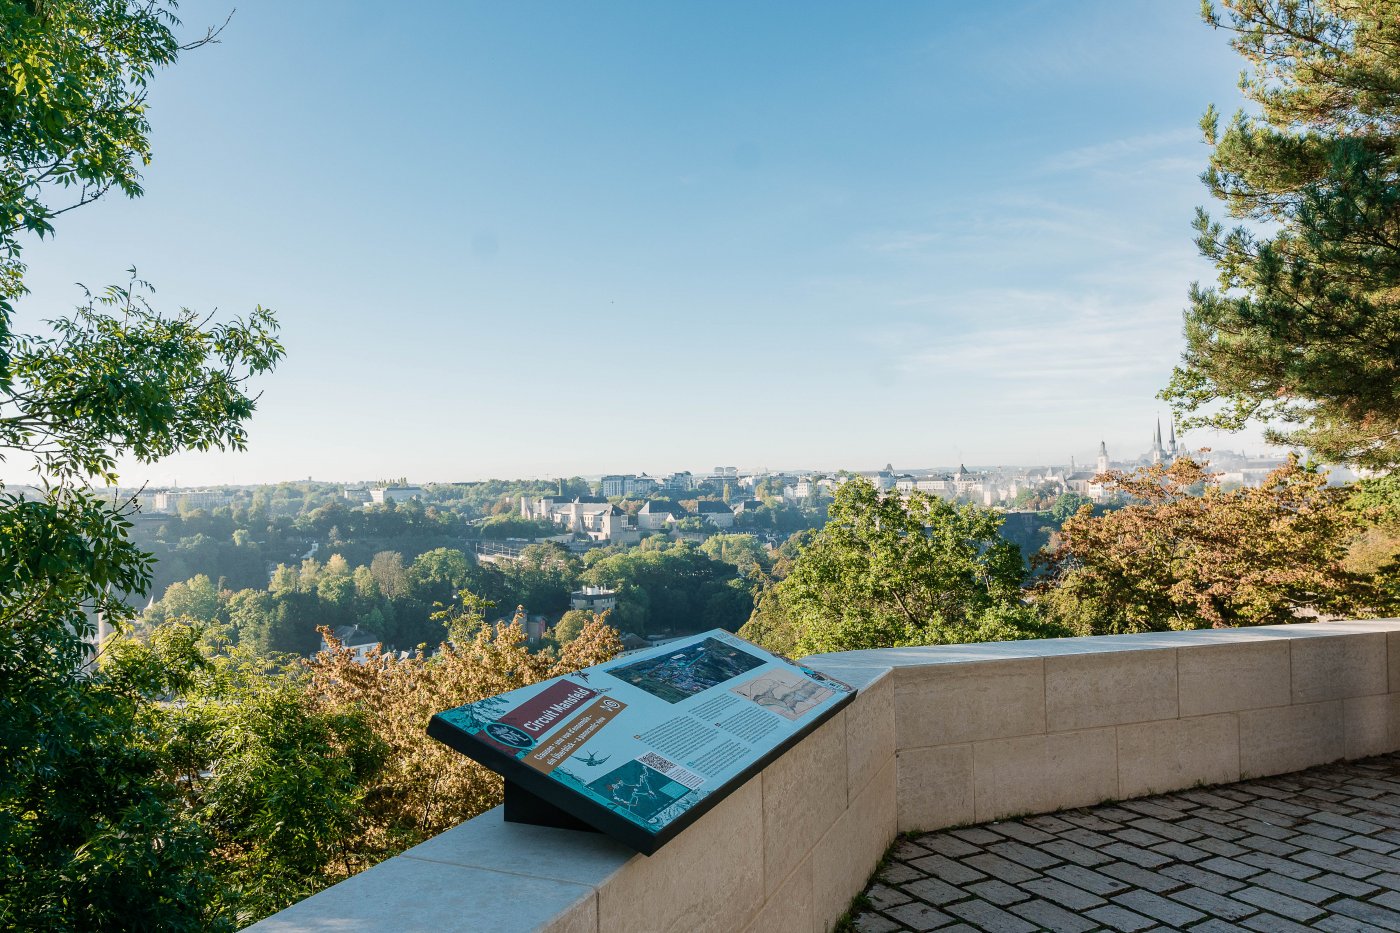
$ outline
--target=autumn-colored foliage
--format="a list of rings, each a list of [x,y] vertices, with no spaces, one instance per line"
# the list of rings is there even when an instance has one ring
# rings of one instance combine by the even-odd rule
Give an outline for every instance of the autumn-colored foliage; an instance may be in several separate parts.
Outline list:
[[[1109,470],[1095,481],[1130,498],[1129,505],[1095,516],[1087,506],[1066,521],[1052,549],[1039,562],[1049,570],[1040,589],[1040,606],[1060,622],[1085,634],[1149,631],[1292,622],[1327,614],[1372,615],[1381,609],[1378,592],[1370,579],[1347,569],[1343,561],[1357,529],[1343,490],[1327,486],[1325,476],[1292,457],[1257,488],[1224,490],[1203,465],[1188,457],[1127,472]]]
[[[580,634],[557,651],[529,652],[519,615],[510,625],[482,625],[469,640],[445,645],[434,655],[420,650],[406,657],[374,650],[362,659],[322,628],[329,648],[305,663],[311,675],[308,688],[314,703],[326,710],[353,710],[363,713],[375,734],[390,748],[384,767],[367,796],[362,849],[382,851],[386,856],[483,812],[501,802],[501,777],[426,736],[426,726],[432,714],[608,660],[621,650],[620,636],[602,617],[586,624]]]

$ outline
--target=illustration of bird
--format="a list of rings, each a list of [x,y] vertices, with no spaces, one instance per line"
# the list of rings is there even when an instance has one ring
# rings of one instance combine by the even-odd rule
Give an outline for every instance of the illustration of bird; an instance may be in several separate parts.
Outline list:
[[[595,767],[600,766],[608,761],[611,756],[606,756],[601,759],[597,757],[595,753],[590,752],[588,755],[580,759],[581,763],[589,767]]]

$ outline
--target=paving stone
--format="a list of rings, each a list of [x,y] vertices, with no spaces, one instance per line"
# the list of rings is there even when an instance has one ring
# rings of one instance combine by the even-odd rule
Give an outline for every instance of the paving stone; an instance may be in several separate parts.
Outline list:
[[[1115,930],[1124,931],[1146,931],[1155,925],[1155,921],[1121,907],[1111,904],[1088,911],[1086,915],[1093,918],[1101,924]]]
[[[1293,921],[1271,914],[1261,912],[1241,921],[1242,926],[1263,933],[1311,933],[1310,929]]]
[[[1061,833],[1072,828],[1073,824],[1068,823],[1058,817],[1049,815],[1040,815],[1023,819],[1021,822],[1049,833]]]
[[[853,918],[853,928],[861,933],[892,933],[901,929],[899,924],[876,913],[861,913]]]
[[[1124,801],[1117,805],[1122,809],[1164,820],[1172,820],[1181,817],[1180,811],[1174,808],[1163,805],[1162,798]]]
[[[1282,857],[1287,857],[1301,850],[1299,846],[1287,841],[1278,840],[1268,837],[1253,835],[1240,840],[1239,844],[1254,851],[1262,852]]]
[[[1110,831],[1120,828],[1119,824],[1114,823],[1091,812],[1081,810],[1061,813],[1062,818],[1082,828],[1097,831]]]
[[[1247,833],[1218,822],[1198,816],[1193,816],[1182,821],[1178,824],[1198,832],[1204,836],[1227,841],[1231,841],[1245,837]]]
[[[1104,899],[1082,888],[1054,878],[1038,878],[1025,883],[1022,887],[1026,890],[1075,911],[1082,911],[1105,903]]]
[[[993,879],[968,885],[965,890],[974,895],[999,906],[1004,906],[1028,899],[1031,895],[1020,887],[1014,887],[998,880]]]
[[[1172,876],[1150,871],[1128,863],[1116,862],[1101,866],[1098,870],[1131,885],[1159,893],[1164,893],[1182,886],[1182,882]]]
[[[917,931],[924,931],[946,926],[954,918],[925,904],[913,902],[888,910],[890,916],[907,927]]]
[[[1390,855],[1398,849],[1396,845],[1378,837],[1374,837],[1358,835],[1352,835],[1337,841],[1343,844],[1377,853],[1383,855]]]
[[[1037,872],[992,853],[986,852],[962,860],[967,864],[996,879],[1014,884],[1018,884],[1039,876]]]
[[[1210,872],[1196,866],[1182,865],[1165,866],[1160,873],[1219,894],[1227,894],[1244,886],[1244,883],[1236,879]]]
[[[1295,860],[1359,880],[1363,880],[1379,872],[1378,870],[1367,865],[1330,855],[1311,851],[1304,851],[1295,856]]]
[[[1055,838],[1052,834],[1019,821],[992,824],[991,828],[995,830],[1000,835],[1028,845],[1039,845],[1050,841]]]
[[[926,849],[906,839],[897,843],[891,851],[893,858],[906,861],[932,854],[931,850]]]
[[[1202,869],[1222,874],[1239,879],[1245,879],[1257,874],[1263,870],[1257,866],[1223,857],[1215,857],[1199,864]]]
[[[1191,933],[1238,933],[1239,927],[1235,924],[1226,922],[1216,918],[1210,918],[1202,922],[1191,927]]]
[[[995,906],[979,900],[971,900],[948,906],[949,911],[990,933],[1033,933],[1037,928],[1026,921]]]
[[[1314,836],[1304,833],[1299,833],[1289,839],[1290,843],[1298,845],[1300,850],[1319,852],[1332,855],[1342,855],[1354,848],[1337,841]]]
[[[922,900],[941,906],[968,897],[964,891],[935,878],[926,878],[921,880],[903,884],[902,889],[907,893]]]
[[[1337,892],[1303,881],[1266,872],[1251,879],[1253,883],[1314,905],[1320,905],[1337,896]]]
[[[1336,841],[1350,834],[1348,831],[1314,821],[1307,821],[1297,824],[1297,829],[1315,836]]]
[[[1192,862],[1209,858],[1211,853],[1187,844],[1171,841],[1167,841],[1153,847],[1152,851],[1167,857],[1169,861]]]
[[[1177,926],[1182,926],[1205,918],[1206,914],[1182,904],[1145,891],[1129,891],[1113,898],[1114,902],[1129,909],[1163,922]]]
[[[1239,861],[1279,874],[1289,877],[1303,880],[1320,874],[1321,870],[1315,866],[1304,864],[1270,855],[1259,853],[1248,853],[1240,857]]]
[[[956,861],[941,855],[934,855],[913,860],[909,863],[918,870],[953,884],[963,884],[983,879],[986,875],[960,861]]]
[[[1077,827],[1061,834],[1061,838],[1066,839],[1087,847],[1096,848],[1113,843],[1115,840],[1111,837],[1095,831],[1081,827]]]
[[[1400,753],[1359,763],[1318,768],[1287,776],[953,830],[903,839],[866,893],[870,905],[852,922],[859,933],[892,933],[896,930],[1018,933],[1041,930],[1087,933],[1096,928],[1143,933],[1169,929],[1206,933],[1247,930],[1264,933],[1400,931]]]
[[[1277,825],[1254,819],[1247,819],[1234,824],[1234,826],[1250,835],[1237,840],[1242,845],[1247,846],[1251,844],[1251,836],[1261,836],[1278,840],[1284,840],[1295,834],[1295,830],[1290,826]]]
[[[1043,844],[1040,848],[1064,860],[1091,867],[1110,861],[1110,857],[1084,846],[1066,839],[1055,839]]]
[[[936,853],[953,858],[976,854],[981,848],[949,834],[936,834],[919,837],[917,841],[917,845],[929,851],[919,854],[923,855]],[[906,857],[899,854],[896,849],[896,857],[908,860],[917,856]]]
[[[1169,897],[1200,910],[1210,916],[1227,920],[1237,920],[1258,912],[1256,907],[1204,889],[1192,887],[1172,893]]]
[[[1233,898],[1252,904],[1274,913],[1303,923],[1322,915],[1324,911],[1316,906],[1263,887],[1249,886],[1231,894]]]
[[[1105,876],[1093,870],[1074,865],[1063,865],[1047,870],[1046,874],[1099,895],[1111,895],[1128,889],[1130,885],[1121,880]]]
[[[1016,842],[1004,842],[987,846],[988,850],[1027,867],[1033,869],[1042,870],[1059,863],[1059,859],[1050,854]]]
[[[980,846],[985,846],[1002,841],[1002,837],[987,828],[975,827],[950,830],[951,835],[955,836],[969,843]]]
[[[1200,837],[1200,833],[1188,828],[1156,818],[1146,817],[1133,822],[1133,827],[1160,837],[1178,842],[1187,843]]]
[[[922,873],[905,863],[897,861],[892,861],[877,875],[880,881],[890,884],[899,884],[925,877]]]
[[[1330,915],[1312,923],[1312,930],[1322,930],[1328,933],[1375,933],[1379,928],[1367,923],[1347,917],[1336,915]]]
[[[1031,900],[1011,907],[1010,910],[1040,929],[1052,931],[1056,933],[1083,933],[1097,928],[1097,924],[1048,902],[1040,900]]]
[[[1212,838],[1204,838],[1196,840],[1193,844],[1200,848],[1220,856],[1233,858],[1243,854],[1249,850],[1242,844],[1255,837],[1242,837],[1236,842]]]
[[[1378,890],[1377,883],[1382,883],[1383,875],[1374,876],[1366,882],[1331,873],[1325,873],[1310,879],[1310,883],[1318,885],[1340,893],[1356,897],[1366,897]],[[1393,885],[1384,885],[1393,889]]]
[[[1149,848],[1166,840],[1162,837],[1154,835],[1132,826],[1116,831],[1112,834],[1117,841],[1144,848]]]
[[[1258,802],[1257,807],[1295,817],[1306,817],[1313,811],[1306,807],[1285,800],[1273,799],[1265,799]]]
[[[1400,931],[1400,912],[1392,911],[1378,905],[1348,898],[1343,898],[1328,904],[1328,911],[1339,914],[1369,923],[1387,930]]]
[[[901,890],[881,884],[876,884],[866,890],[866,895],[875,909],[884,911],[891,907],[910,902],[911,897]]]
[[[1400,873],[1400,859],[1378,854],[1365,849],[1357,849],[1343,856],[1347,860],[1374,867],[1380,870],[1393,873]]]
[[[1217,807],[1223,809],[1231,809],[1238,806],[1237,802],[1205,790],[1194,790],[1183,792],[1177,796],[1202,806]]]
[[[1314,814],[1312,818],[1315,822],[1350,831],[1351,833],[1365,835],[1377,832],[1384,828],[1383,824],[1372,821],[1322,811]]]

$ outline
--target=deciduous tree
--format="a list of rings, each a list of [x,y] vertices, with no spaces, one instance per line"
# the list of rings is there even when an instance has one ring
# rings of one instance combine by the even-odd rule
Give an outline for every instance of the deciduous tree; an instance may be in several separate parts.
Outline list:
[[[1291,622],[1307,617],[1299,613],[1363,614],[1376,609],[1377,593],[1368,580],[1346,569],[1343,562],[1358,525],[1345,506],[1346,492],[1327,486],[1324,475],[1292,458],[1256,488],[1223,491],[1205,467],[1189,457],[1128,472],[1110,471],[1102,476],[1104,484],[1130,498],[1130,505],[1094,517],[1087,506],[1063,524],[1056,548],[1044,558],[1053,575],[1042,587],[1042,601],[1052,615],[1084,634],[1095,634]]]

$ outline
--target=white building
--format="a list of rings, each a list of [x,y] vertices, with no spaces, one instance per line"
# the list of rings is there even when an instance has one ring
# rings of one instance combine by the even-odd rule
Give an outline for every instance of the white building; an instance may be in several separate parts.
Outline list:
[[[174,513],[179,511],[200,509],[211,510],[230,504],[232,497],[220,491],[214,490],[172,490],[155,492],[152,498],[152,507],[155,512]]]
[[[370,490],[371,501],[376,504],[384,504],[388,502],[401,502],[423,497],[423,490],[418,486],[397,485],[376,487]]]
[[[637,515],[637,523],[640,531],[656,531],[665,530],[671,525],[685,517],[684,511],[678,506],[668,502],[649,501],[642,506]]]
[[[597,542],[625,544],[636,543],[640,538],[638,530],[625,513],[602,497],[582,496],[567,501],[556,497],[542,497],[533,501],[523,496],[521,500],[521,517],[552,522],[577,535],[583,535]]]
[[[570,594],[570,607],[574,610],[585,610],[592,611],[596,615],[615,609],[617,602],[617,591],[599,586],[585,586],[581,589],[574,591]]]
[[[734,513],[729,505],[721,501],[707,500],[702,500],[697,503],[697,515],[717,528],[733,528],[735,519]]]

